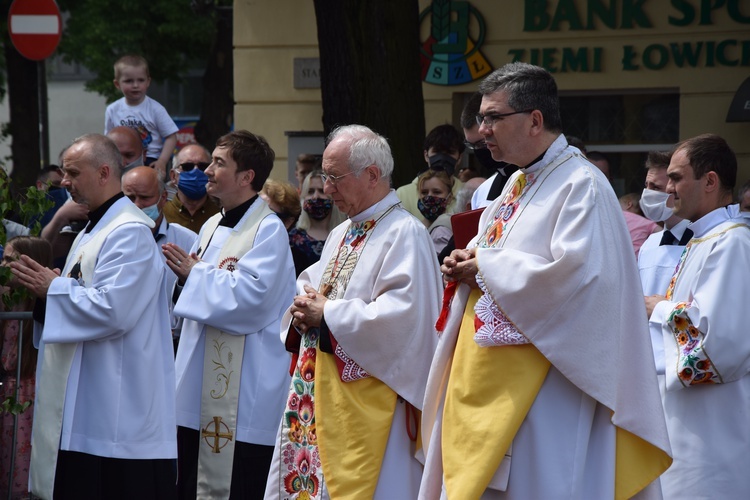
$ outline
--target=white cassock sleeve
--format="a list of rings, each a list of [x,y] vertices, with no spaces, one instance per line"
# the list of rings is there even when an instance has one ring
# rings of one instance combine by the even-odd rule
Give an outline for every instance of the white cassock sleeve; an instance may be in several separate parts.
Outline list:
[[[132,224],[125,224],[111,233],[105,241],[98,256],[91,287],[81,286],[75,279],[60,277],[53,280],[47,293],[46,318],[43,335],[44,343],[67,343],[97,340],[114,339],[133,329],[140,318],[139,311],[144,311],[149,303],[155,301],[163,272],[163,266],[151,230],[143,224],[137,224],[138,228],[134,229]]]
[[[746,272],[741,272],[742,267],[750,261],[750,246],[730,231],[723,237],[715,238],[716,242],[710,249],[700,249],[702,245],[713,245],[708,242],[701,243],[692,251],[708,253],[699,268],[690,265],[689,256],[682,277],[691,281],[691,296],[680,302],[662,301],[655,308],[649,321],[653,333],[661,333],[664,343],[667,390],[675,390],[705,383],[725,383],[738,380],[750,372],[750,341],[744,316],[737,306],[750,295],[750,282]]]
[[[280,304],[285,305],[289,302],[288,289],[277,284],[280,276],[286,276],[291,258],[280,258],[279,249],[289,249],[288,236],[282,224],[272,224],[268,217],[260,223],[253,248],[240,258],[235,272],[222,269],[209,260],[200,262],[193,267],[175,307],[175,315],[214,327],[228,333],[242,335],[261,331],[274,321],[278,321]]]

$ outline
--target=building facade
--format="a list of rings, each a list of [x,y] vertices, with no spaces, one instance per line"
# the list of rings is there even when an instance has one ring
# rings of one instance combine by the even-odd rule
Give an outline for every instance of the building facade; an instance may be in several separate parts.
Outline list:
[[[473,0],[469,1],[419,0],[423,89],[427,130],[446,121],[456,125],[465,99],[475,91],[480,79],[505,63],[518,60],[542,66],[554,74],[560,89],[564,131],[583,140],[589,151],[597,150],[610,157],[614,185],[619,194],[642,189],[644,153],[656,149],[667,149],[680,140],[708,132],[722,135],[736,151],[740,165],[738,185],[750,177],[750,121],[726,121],[729,110],[741,84],[750,76],[750,3],[744,0],[706,2],[699,0],[650,1],[646,0]],[[293,168],[298,137],[304,136],[308,150],[310,137],[322,130],[322,109],[316,62],[318,54],[314,7],[311,1],[278,0],[272,3],[238,0],[234,1],[235,73],[235,126],[263,134],[278,153],[274,177],[287,178]],[[739,120],[750,120],[750,96],[736,97]]]

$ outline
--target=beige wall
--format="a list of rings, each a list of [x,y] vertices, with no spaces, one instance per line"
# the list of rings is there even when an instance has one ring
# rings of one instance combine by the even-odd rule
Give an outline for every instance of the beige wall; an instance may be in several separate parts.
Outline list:
[[[624,46],[631,45],[640,55],[648,45],[706,41],[745,40],[750,59],[750,24],[742,24],[731,19],[725,8],[716,9],[711,15],[712,25],[700,26],[697,18],[690,26],[678,27],[668,24],[669,16],[682,17],[670,2],[645,2],[643,9],[653,28],[612,29],[597,21],[595,30],[571,31],[564,21],[557,31],[524,32],[524,2],[520,0],[501,2],[494,0],[472,0],[471,5],[483,14],[487,28],[482,53],[495,69],[512,60],[511,49],[525,49],[528,63],[530,49],[557,49],[558,66],[562,48],[602,47],[601,72],[556,72],[555,76],[561,91],[587,91],[635,89],[677,89],[680,94],[680,139],[706,132],[718,133],[727,139],[738,155],[740,162],[739,183],[750,178],[750,123],[725,123],[726,114],[735,91],[750,72],[749,66],[707,67],[702,53],[697,67],[677,67],[672,59],[662,70],[646,69],[638,58],[632,60],[641,66],[637,71],[623,70]],[[277,153],[276,178],[286,178],[286,159],[287,141],[284,132],[290,130],[321,130],[320,89],[293,89],[293,58],[298,57],[317,57],[317,42],[313,3],[308,1],[279,0],[273,3],[237,0],[235,4],[235,68],[236,128],[247,128],[267,137]],[[443,122],[453,122],[453,93],[474,92],[478,82],[456,86],[423,85],[427,130]],[[577,0],[576,5],[585,24],[587,0]],[[736,59],[741,57],[741,47],[729,48],[726,56]],[[548,14],[553,16],[558,0],[548,0]],[[427,20],[421,27],[423,41],[429,30]],[[420,11],[431,4],[429,0],[419,0]],[[688,0],[698,8],[702,2]],[[621,24],[622,14],[617,13],[617,23]],[[620,6],[626,2],[611,2]],[[470,29],[475,33],[475,22]]]

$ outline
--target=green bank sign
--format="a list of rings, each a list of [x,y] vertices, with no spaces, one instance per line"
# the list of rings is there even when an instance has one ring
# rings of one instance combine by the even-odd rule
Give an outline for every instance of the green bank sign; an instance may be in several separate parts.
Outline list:
[[[570,0],[549,1],[545,0],[524,0],[524,32],[586,31],[648,29],[655,29],[652,21],[644,8],[648,0],[589,0],[585,2]],[[621,47],[621,66],[623,71],[633,71],[641,69],[659,70],[671,64],[679,68],[687,67],[750,66],[750,39],[716,39],[707,34],[705,39],[685,41],[669,41],[647,44],[626,44]],[[750,22],[750,0],[670,0],[666,21],[669,25],[677,27],[698,26],[713,26],[718,16],[727,17],[733,25],[740,25],[743,30]],[[511,48],[508,52],[515,61],[522,61],[545,67],[551,72],[601,72],[605,48],[598,46],[569,46],[565,47],[527,48]]]

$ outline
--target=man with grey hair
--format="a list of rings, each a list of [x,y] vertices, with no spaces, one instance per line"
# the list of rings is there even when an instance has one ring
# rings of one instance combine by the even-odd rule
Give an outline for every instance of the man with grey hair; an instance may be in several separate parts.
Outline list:
[[[43,325],[35,343],[40,347],[30,475],[32,493],[41,498],[174,498],[176,445],[175,374],[162,259],[151,232],[154,222],[120,192],[120,154],[112,141],[103,135],[92,134],[76,139],[65,152],[62,183],[76,203],[85,204],[90,210],[87,224],[74,243],[62,272],[45,268],[25,256],[10,265],[19,282],[38,297],[34,318]]]
[[[547,70],[524,63],[511,63],[491,73],[478,88],[483,95],[477,122],[492,157],[519,166],[498,197],[482,212],[478,233],[466,249],[454,250],[441,267],[447,283],[444,313],[436,325],[442,332],[426,391],[422,422],[422,436],[427,455],[420,498],[629,498],[639,493],[659,495],[655,480],[671,463],[647,329],[647,320],[639,305],[641,290],[630,238],[617,200],[604,175],[564,139],[556,83]]]
[[[403,208],[389,183],[394,164],[387,140],[363,125],[350,125],[333,130],[323,155],[324,190],[350,219],[334,229],[327,239],[320,261],[303,272],[297,280],[298,294],[282,321],[282,333],[288,350],[293,353],[293,376],[278,436],[265,499],[289,498],[305,490],[313,498],[416,498],[422,467],[414,460],[417,410],[421,409],[428,370],[437,339],[433,326],[438,313],[442,286],[431,240],[423,225]]]

